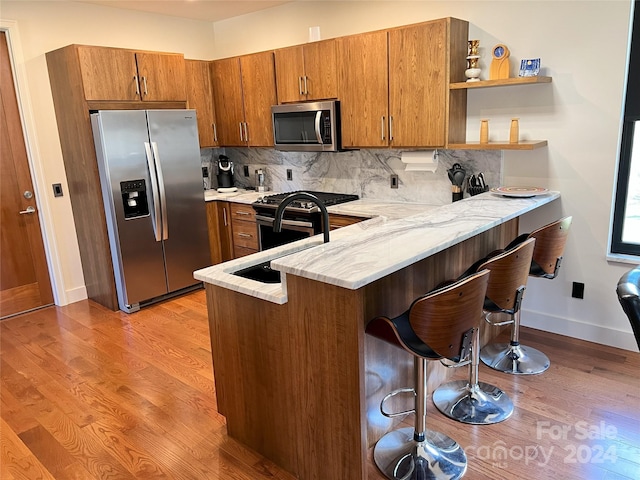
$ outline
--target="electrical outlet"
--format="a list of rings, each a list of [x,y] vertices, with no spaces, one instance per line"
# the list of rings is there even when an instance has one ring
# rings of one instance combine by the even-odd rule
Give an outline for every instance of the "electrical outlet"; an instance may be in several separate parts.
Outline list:
[[[572,287],[572,292],[571,296],[574,298],[580,299],[584,299],[584,292],[585,284],[583,283],[577,282],[573,282]]]
[[[243,172],[245,177],[249,177],[250,175],[249,171],[249,167],[248,165],[244,165],[243,168]]]
[[[393,173],[390,177],[390,188],[395,189],[399,188],[398,187],[398,175],[394,174]]]
[[[287,169],[286,172],[286,177],[288,181],[292,181],[293,180],[292,169]]]

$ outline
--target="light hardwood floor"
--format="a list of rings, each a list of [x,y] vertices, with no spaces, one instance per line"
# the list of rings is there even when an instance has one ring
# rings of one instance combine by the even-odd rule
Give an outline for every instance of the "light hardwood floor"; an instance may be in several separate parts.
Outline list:
[[[224,418],[217,414],[204,292],[200,291],[149,307],[133,315],[110,311],[90,301],[36,311],[0,322],[0,429],[1,435],[0,476],[3,480],[26,479],[95,479],[166,478],[187,479],[290,480],[294,477],[227,436]],[[513,400],[517,411],[504,423],[488,426],[470,426],[448,420],[430,404],[428,426],[454,437],[466,450],[469,462],[466,479],[547,479],[608,480],[640,478],[640,354],[523,328],[522,342],[543,350],[551,357],[552,367],[542,375],[518,377],[496,373],[482,365],[479,379],[500,386]],[[378,480],[383,478],[370,462],[368,478]]]

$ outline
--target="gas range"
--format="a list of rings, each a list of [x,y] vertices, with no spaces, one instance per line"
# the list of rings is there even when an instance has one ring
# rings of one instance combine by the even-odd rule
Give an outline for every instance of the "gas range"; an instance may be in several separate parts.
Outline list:
[[[280,203],[291,194],[303,192],[311,194],[317,197],[326,207],[359,199],[358,195],[354,195],[328,192],[301,191],[290,192],[264,196],[252,204],[254,209],[258,212],[275,211]],[[313,213],[317,213],[321,210],[315,203],[302,200],[296,200],[287,206],[286,211],[288,212],[305,213],[309,214]]]

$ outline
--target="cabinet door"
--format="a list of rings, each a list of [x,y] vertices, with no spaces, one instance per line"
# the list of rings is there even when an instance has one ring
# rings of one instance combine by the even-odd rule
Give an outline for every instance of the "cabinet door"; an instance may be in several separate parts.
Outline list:
[[[271,112],[271,106],[277,104],[274,61],[272,52],[264,52],[256,54],[248,55],[240,57],[245,117],[249,146],[274,146]]]
[[[187,87],[187,107],[196,110],[200,147],[210,147],[218,145],[215,136],[215,122],[213,102],[213,96],[210,75],[210,62],[206,61],[192,60],[185,60]]]
[[[337,42],[337,47],[339,90],[339,98],[341,102],[342,132],[342,142],[344,147],[384,147],[388,145],[387,119],[388,115],[387,36],[387,32],[373,32],[340,38]]]
[[[325,41],[310,43],[304,46],[304,75],[303,88],[306,88],[306,100],[320,100],[338,98],[337,79],[337,71],[336,40],[327,40]]]
[[[391,145],[397,147],[443,147],[445,142],[448,85],[447,76],[447,31],[446,20],[442,20],[405,28],[394,29],[389,32],[389,110],[392,133]]]
[[[303,93],[303,81],[304,69],[303,46],[296,46],[287,48],[279,49],[274,52],[278,103],[296,102],[303,100],[307,97]]]
[[[186,101],[186,79],[184,58],[182,54],[138,53],[136,53],[136,59],[138,74],[140,78],[141,100],[148,101]]]
[[[218,114],[217,125],[218,141],[221,146],[247,146],[243,140],[242,125],[244,121],[244,113],[240,69],[240,61],[238,57],[213,61],[212,77],[215,109]]]
[[[135,53],[131,51],[104,47],[78,46],[77,50],[82,78],[85,99],[89,101],[133,101],[140,100],[136,66]]]
[[[209,244],[212,264],[221,263],[234,258],[232,239],[231,220],[231,216],[228,202],[215,201],[207,202],[207,216],[209,235]]]

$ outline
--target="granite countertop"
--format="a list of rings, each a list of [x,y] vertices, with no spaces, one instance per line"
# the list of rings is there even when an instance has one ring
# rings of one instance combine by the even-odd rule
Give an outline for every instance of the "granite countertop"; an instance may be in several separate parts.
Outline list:
[[[474,236],[559,198],[559,192],[552,192],[529,198],[508,198],[488,192],[452,204],[437,206],[397,204],[367,200],[352,202],[335,211],[339,205],[328,209],[337,213],[376,217],[331,232],[331,242],[323,244],[321,235],[202,269],[193,273],[196,279],[279,304],[287,303],[286,274],[296,275],[354,290]],[[271,261],[271,267],[282,272],[282,283],[266,284],[233,275],[233,272],[265,261]],[[383,205],[389,208],[390,216],[383,215]]]

